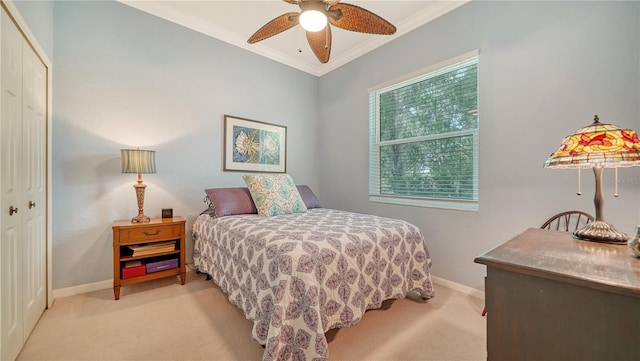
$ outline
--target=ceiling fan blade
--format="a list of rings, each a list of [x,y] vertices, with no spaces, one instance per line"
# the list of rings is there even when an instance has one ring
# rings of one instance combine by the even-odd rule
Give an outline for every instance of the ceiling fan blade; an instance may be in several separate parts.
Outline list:
[[[251,36],[248,40],[248,44],[253,44],[278,34],[291,28],[299,24],[298,23],[299,13],[295,12],[291,12],[281,15],[270,21],[263,26]]]
[[[396,33],[396,27],[385,19],[361,7],[354,5],[342,3],[338,3],[329,7],[328,12],[328,19],[331,24],[343,29],[351,31],[374,34],[390,35]]]
[[[320,31],[314,32],[306,31],[306,36],[309,44],[311,48],[315,55],[321,63],[326,63],[329,61],[331,49],[331,29],[328,24],[325,29]]]

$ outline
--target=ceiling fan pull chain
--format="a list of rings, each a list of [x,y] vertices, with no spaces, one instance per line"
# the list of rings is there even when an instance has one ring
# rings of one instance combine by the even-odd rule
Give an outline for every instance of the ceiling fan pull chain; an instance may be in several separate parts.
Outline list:
[[[299,41],[299,45],[298,52],[301,53],[302,53],[302,46],[303,40],[304,30],[300,25]]]
[[[325,49],[328,49],[329,47],[329,26],[327,23],[327,26],[325,28]]]

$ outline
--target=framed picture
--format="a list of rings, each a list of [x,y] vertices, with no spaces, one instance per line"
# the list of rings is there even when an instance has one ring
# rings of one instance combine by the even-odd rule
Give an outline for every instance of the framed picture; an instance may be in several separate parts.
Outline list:
[[[286,127],[282,126],[228,115],[224,115],[224,171],[236,171],[286,173]]]

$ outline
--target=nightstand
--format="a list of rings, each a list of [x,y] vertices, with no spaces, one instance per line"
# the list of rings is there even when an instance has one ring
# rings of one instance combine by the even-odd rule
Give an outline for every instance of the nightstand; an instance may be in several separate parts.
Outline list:
[[[174,217],[170,218],[152,218],[150,222],[144,223],[133,223],[129,220],[115,221],[112,226],[113,232],[113,285],[115,301],[119,299],[121,285],[132,284],[176,275],[180,275],[180,281],[183,286],[186,280],[185,255],[185,220],[181,217]]]

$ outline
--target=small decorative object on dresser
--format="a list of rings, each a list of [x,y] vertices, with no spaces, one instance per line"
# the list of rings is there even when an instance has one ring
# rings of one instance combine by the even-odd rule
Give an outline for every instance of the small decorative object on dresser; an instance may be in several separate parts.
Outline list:
[[[640,257],[640,225],[636,225],[634,237],[629,240],[628,243],[629,248],[632,250],[636,257]]]
[[[179,275],[181,284],[185,284],[186,278],[185,255],[185,220],[181,217],[173,217],[171,218],[154,218],[146,223],[132,223],[127,220],[115,221],[112,226],[113,232],[113,259],[114,299],[119,300],[121,285],[131,284],[160,278]]]
[[[171,208],[163,208],[162,211],[162,218],[172,218],[173,216],[173,209]]]

